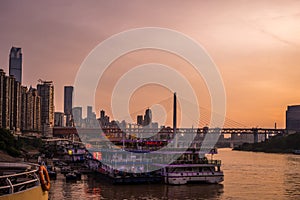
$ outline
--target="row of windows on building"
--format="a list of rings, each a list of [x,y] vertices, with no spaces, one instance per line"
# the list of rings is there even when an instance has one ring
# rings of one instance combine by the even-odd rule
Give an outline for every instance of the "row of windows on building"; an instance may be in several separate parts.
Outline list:
[[[3,128],[18,131],[33,131],[38,132],[42,131],[42,125],[44,124],[53,125],[54,119],[54,88],[52,82],[42,82],[37,85],[37,89],[30,87],[22,86],[20,82],[12,75],[6,75],[2,68],[0,70],[0,128]]]

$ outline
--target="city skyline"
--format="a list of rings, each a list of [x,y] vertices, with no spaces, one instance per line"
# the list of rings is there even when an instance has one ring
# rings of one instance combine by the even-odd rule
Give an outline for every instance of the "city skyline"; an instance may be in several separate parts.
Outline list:
[[[8,62],[9,49],[13,46],[21,47],[23,56],[23,85],[36,85],[38,79],[53,80],[56,89],[55,94],[55,111],[63,111],[63,86],[73,84],[79,66],[91,50],[102,41],[112,35],[131,28],[154,26],[169,28],[179,31],[191,37],[203,45],[218,67],[223,79],[227,97],[227,117],[235,120],[250,127],[273,127],[276,121],[278,127],[285,127],[285,113],[287,106],[300,103],[300,95],[297,91],[300,71],[299,66],[300,62],[299,51],[300,40],[298,36],[300,32],[299,22],[300,16],[297,8],[300,6],[298,1],[274,1],[263,1],[239,2],[235,1],[223,2],[208,2],[194,1],[182,3],[178,1],[171,1],[147,3],[137,1],[125,2],[120,1],[110,2],[94,2],[95,6],[88,6],[76,1],[70,2],[66,1],[47,3],[38,3],[1,1],[1,19],[0,24],[2,31],[0,39],[2,45],[0,49],[0,67],[8,72],[9,60]],[[182,71],[188,66],[184,61],[162,52],[145,51],[132,53],[112,63],[112,68],[119,70],[115,74],[103,79],[97,92],[97,99],[104,97],[105,101],[100,102],[93,106],[96,111],[103,109],[111,116],[108,106],[109,98],[105,97],[111,92],[111,87],[122,73],[131,67],[146,62],[159,61]],[[139,103],[143,96],[149,97],[144,90],[157,91],[163,93],[161,100],[173,92],[156,86],[148,86],[140,89],[133,95],[131,107],[132,112],[137,111],[156,101],[160,101],[158,97],[147,98],[145,104]],[[208,91],[202,82],[196,91],[204,94],[202,107],[209,107]],[[197,84],[189,72],[184,72],[191,82]]]

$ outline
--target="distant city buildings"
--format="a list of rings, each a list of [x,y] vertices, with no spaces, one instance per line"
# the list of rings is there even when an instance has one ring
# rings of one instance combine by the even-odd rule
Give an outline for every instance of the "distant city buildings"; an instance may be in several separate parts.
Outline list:
[[[41,79],[36,89],[30,86],[29,88],[22,85],[22,55],[21,48],[15,47],[10,48],[9,61],[9,75],[6,75],[3,69],[0,69],[0,127],[18,132],[41,132],[46,131],[49,133],[49,128],[54,126],[61,127],[67,126],[68,127],[97,128],[100,126],[104,128],[131,128],[146,129],[150,128],[154,129],[158,129],[158,123],[153,122],[152,113],[151,109],[146,109],[145,114],[137,116],[136,123],[128,123],[124,120],[120,122],[115,120],[110,121],[110,117],[106,115],[104,110],[100,110],[100,117],[97,119],[92,107],[93,106],[87,106],[87,116],[83,118],[83,114],[82,107],[73,107],[73,86],[64,86],[64,112],[55,112],[54,101],[54,85],[52,81],[42,81]],[[286,130],[300,131],[300,105],[294,105],[292,106],[288,106],[286,112]]]
[[[151,128],[158,128],[158,123],[156,122],[152,122],[152,113],[151,109],[146,109],[144,117],[142,116],[144,115],[138,115],[137,118],[137,125],[140,126]]]
[[[27,87],[23,86],[21,88],[21,130],[31,132],[29,131],[40,132],[41,130],[41,99],[39,95],[38,94],[37,89],[31,87],[28,89]]]
[[[93,111],[92,106],[87,106],[87,116],[84,120],[82,125],[86,128],[94,128],[99,127],[99,124],[96,118],[96,114]]]
[[[286,112],[286,128],[287,130],[300,131],[300,105],[291,105],[293,106],[288,106]]]
[[[37,85],[37,88],[38,94],[41,98],[41,122],[42,126],[46,126],[45,125],[52,127],[54,124],[54,86],[52,81],[40,81],[41,83]]]
[[[150,109],[146,109],[144,117],[143,125],[146,126],[150,125],[152,121],[152,111]]]
[[[14,75],[6,76],[5,72],[1,68],[0,71],[0,123],[0,127],[3,128],[16,131],[41,131],[40,104],[41,103],[40,98],[37,93],[37,90],[31,87],[30,87],[29,91],[26,86],[21,86],[20,82],[15,80]]]
[[[43,133],[44,136],[51,136],[51,127],[68,127],[97,128],[101,127],[108,128],[132,128],[142,126],[146,128],[153,128],[158,127],[158,124],[152,122],[152,113],[150,109],[147,109],[144,116],[142,115],[138,116],[138,124],[133,123],[131,124],[123,120],[121,122],[114,120],[110,121],[110,117],[106,115],[104,110],[100,110],[100,116],[97,120],[96,114],[93,110],[92,106],[87,106],[87,116],[83,118],[83,114],[82,107],[73,107],[73,86],[64,86],[64,112],[55,112],[54,99],[54,86],[53,81],[47,81],[39,80],[37,88],[22,86],[22,55],[21,48],[12,47],[9,56],[9,75],[6,75],[3,69],[0,69],[0,127],[18,132],[34,132]]]
[[[68,127],[72,126],[73,122],[71,121],[73,120],[72,117],[73,98],[73,86],[65,86],[64,89],[64,113],[66,117],[66,126]]]
[[[98,120],[100,124],[101,127],[108,127],[110,124],[110,120],[109,116],[106,115],[104,110],[101,110],[100,113],[100,118]]]
[[[19,82],[20,83],[22,83],[22,57],[21,48],[13,47],[12,47],[10,51],[9,58],[9,75],[11,75],[15,77],[15,80]]]
[[[54,112],[54,126],[57,127],[63,127],[64,125],[64,115],[66,115],[62,112]]]
[[[0,124],[2,128],[19,131],[21,126],[20,117],[21,108],[20,105],[21,101],[20,96],[20,83],[15,80],[14,76],[6,76],[5,72],[1,69],[0,70],[0,101],[1,105],[0,110]]]
[[[82,107],[73,107],[72,109],[73,123],[75,127],[81,127],[82,125]]]

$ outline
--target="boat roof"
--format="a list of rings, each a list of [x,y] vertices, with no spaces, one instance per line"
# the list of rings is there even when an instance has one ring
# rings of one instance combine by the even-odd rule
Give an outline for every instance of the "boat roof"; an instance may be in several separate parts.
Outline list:
[[[162,167],[174,168],[178,168],[191,167],[213,167],[216,165],[212,164],[169,164],[171,165],[165,164],[152,164],[154,165]]]
[[[7,162],[6,162],[0,162],[0,169],[8,168],[12,169],[10,168],[25,169],[31,168],[31,165],[24,163]]]

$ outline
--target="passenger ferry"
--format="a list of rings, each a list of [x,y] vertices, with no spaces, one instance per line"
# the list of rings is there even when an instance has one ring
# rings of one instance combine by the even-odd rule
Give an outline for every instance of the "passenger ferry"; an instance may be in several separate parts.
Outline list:
[[[221,169],[221,160],[217,160],[209,159],[206,157],[199,158],[199,153],[192,150],[188,150],[181,155],[176,161],[168,165],[160,165],[162,168],[161,176],[162,176],[164,183],[169,184],[176,185],[180,185],[190,183],[205,183],[218,184],[224,180],[224,175]]]
[[[151,151],[132,149],[130,150],[125,148],[125,150],[121,151],[117,149],[110,149],[102,150],[102,152],[97,152],[94,161],[97,164],[90,164],[96,166],[98,172],[105,177],[110,179],[114,183],[122,184],[123,183],[154,183],[163,182],[167,184],[172,184],[177,185],[196,182],[211,183],[221,183],[224,179],[224,175],[221,169],[221,160],[214,160],[211,152],[211,158],[204,157],[200,158],[199,155],[199,149],[193,148],[186,149],[182,148],[169,148],[162,151],[152,151],[151,160],[147,156]],[[179,156],[176,160],[168,165],[165,160],[172,160],[175,154]]]
[[[162,181],[162,177],[157,172],[149,170],[152,166],[152,161],[144,157],[149,151],[137,150],[128,153],[128,151],[120,151],[120,149],[102,149],[102,152],[93,152],[93,159],[89,159],[89,166],[98,172],[98,174],[107,179],[114,184],[128,184],[151,183],[157,183]]]
[[[97,140],[90,140],[88,151],[93,155],[89,165],[96,169],[100,174],[110,178],[115,183],[133,183],[156,182],[163,182],[167,184],[183,184],[195,182],[214,183],[219,183],[224,180],[224,176],[221,170],[221,161],[212,159],[208,160],[205,156],[199,156],[200,146],[200,133],[197,132],[194,136],[191,134],[181,140],[180,136],[184,136],[183,132],[177,132],[176,112],[176,92],[174,94],[173,129],[167,127],[160,130],[155,130],[153,135],[150,129],[144,128],[138,129],[134,135],[126,132],[120,129],[107,129],[107,133],[101,134],[99,138],[94,138]],[[146,133],[152,137],[138,137]],[[194,144],[185,141],[192,141],[196,140]],[[116,139],[112,139],[114,135],[117,135]],[[106,136],[109,140],[102,138]],[[211,152],[212,155],[217,152]],[[127,138],[126,135],[132,136]]]
[[[18,163],[0,162],[0,200],[48,200],[48,192],[50,189],[50,180],[45,167],[32,164],[22,163]]]

